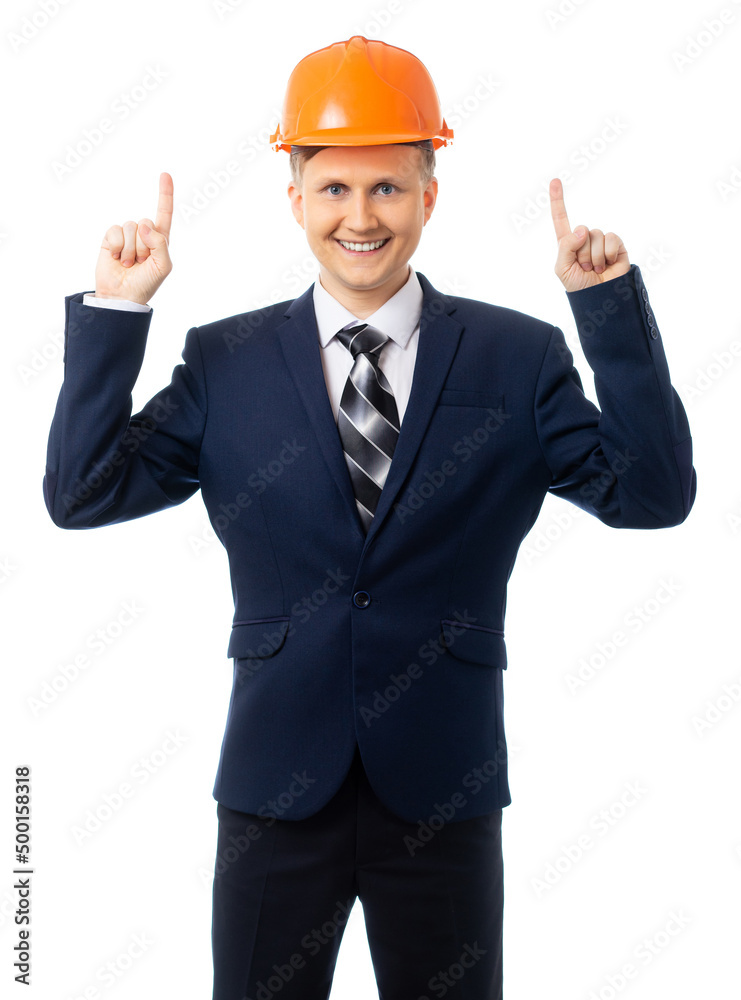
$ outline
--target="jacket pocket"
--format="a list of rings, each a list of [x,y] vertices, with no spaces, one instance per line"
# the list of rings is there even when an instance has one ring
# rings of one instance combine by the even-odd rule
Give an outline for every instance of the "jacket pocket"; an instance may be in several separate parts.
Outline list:
[[[237,621],[233,623],[227,654],[229,658],[265,659],[274,656],[283,646],[290,627],[290,616],[276,616],[275,617]]]
[[[478,664],[506,669],[507,665],[506,650],[503,630],[465,623],[457,620],[443,619],[441,623],[441,644],[454,658]]]

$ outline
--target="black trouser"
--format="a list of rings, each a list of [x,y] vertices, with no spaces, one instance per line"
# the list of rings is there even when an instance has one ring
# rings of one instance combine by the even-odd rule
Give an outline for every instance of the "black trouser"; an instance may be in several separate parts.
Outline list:
[[[421,843],[419,824],[404,821],[388,810],[371,790],[357,747],[352,766],[336,795],[317,813],[302,820],[283,820],[242,813],[217,805],[219,828],[213,899],[214,1000],[328,1000],[341,937],[356,897],[360,898],[380,1000],[426,1000],[449,995],[452,1000],[501,1000],[503,885],[501,838],[501,810],[472,819],[445,823]]]

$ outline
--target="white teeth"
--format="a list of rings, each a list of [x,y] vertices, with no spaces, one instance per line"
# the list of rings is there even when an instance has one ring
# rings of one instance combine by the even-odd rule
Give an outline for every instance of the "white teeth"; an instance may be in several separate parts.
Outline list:
[[[354,251],[367,251],[379,248],[387,242],[387,238],[370,243],[352,243],[340,240],[339,241],[344,248]]]

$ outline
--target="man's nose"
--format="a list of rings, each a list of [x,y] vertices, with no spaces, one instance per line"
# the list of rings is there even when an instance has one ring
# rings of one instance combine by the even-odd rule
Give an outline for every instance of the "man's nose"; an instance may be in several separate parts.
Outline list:
[[[378,228],[377,217],[373,206],[368,196],[363,193],[354,193],[348,206],[346,218],[346,223],[349,229],[359,233],[368,232]]]

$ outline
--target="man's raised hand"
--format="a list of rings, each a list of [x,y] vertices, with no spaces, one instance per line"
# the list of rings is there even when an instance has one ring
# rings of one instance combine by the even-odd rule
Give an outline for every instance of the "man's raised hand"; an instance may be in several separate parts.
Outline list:
[[[160,175],[156,222],[144,217],[138,224],[132,221],[108,229],[102,242],[95,273],[95,293],[100,296],[127,299],[146,304],[160,286],[172,269],[168,246],[173,209],[173,179],[167,172]]]
[[[555,272],[568,292],[577,291],[619,277],[630,269],[627,251],[620,237],[609,231],[606,235],[599,229],[588,230],[583,226],[579,226],[572,232],[564,204],[562,183],[560,179],[552,179],[549,188],[551,212],[558,243],[558,251]]]

